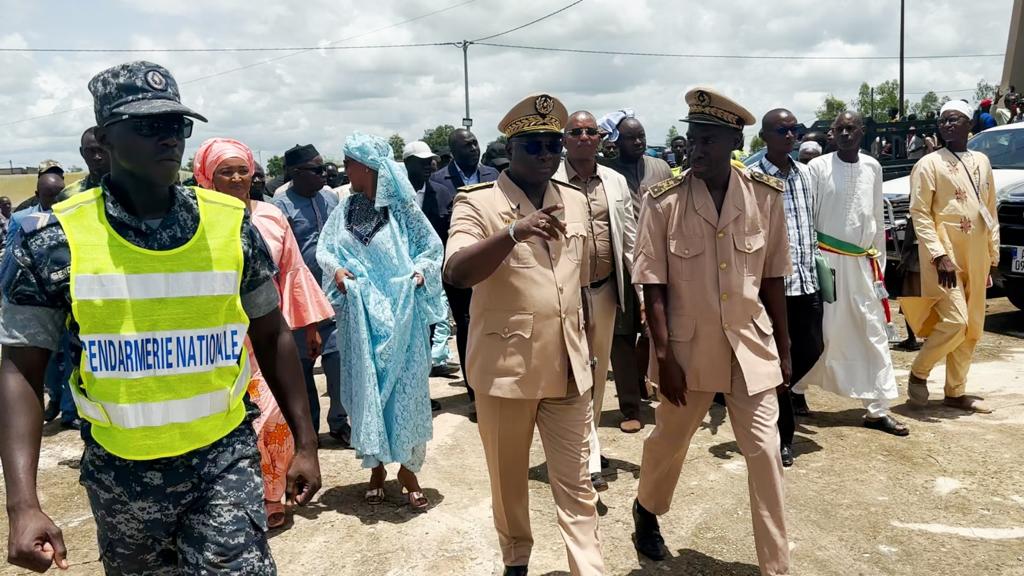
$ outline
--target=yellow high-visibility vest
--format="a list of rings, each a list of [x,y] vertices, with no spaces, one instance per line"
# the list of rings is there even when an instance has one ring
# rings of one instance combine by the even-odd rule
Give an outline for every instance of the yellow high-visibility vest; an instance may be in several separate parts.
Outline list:
[[[249,323],[241,304],[240,293],[243,259],[240,231],[245,207],[240,201],[223,194],[196,188],[200,217],[195,235],[183,246],[162,252],[135,246],[115,232],[107,220],[101,188],[94,188],[55,205],[53,211],[68,239],[71,254],[70,283],[72,315],[79,326],[82,346],[81,362],[71,380],[71,389],[79,414],[92,423],[91,436],[113,455],[132,460],[148,460],[179,455],[210,444],[226,435],[241,423],[246,412],[242,402],[251,372],[244,343]]]

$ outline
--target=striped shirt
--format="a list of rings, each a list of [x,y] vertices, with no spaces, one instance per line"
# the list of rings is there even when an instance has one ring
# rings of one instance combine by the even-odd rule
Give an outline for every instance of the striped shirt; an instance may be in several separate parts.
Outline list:
[[[794,296],[812,294],[818,291],[817,275],[814,258],[818,251],[816,234],[814,228],[814,197],[807,165],[793,160],[788,176],[784,176],[779,168],[765,157],[756,164],[749,166],[751,170],[779,178],[785,182],[784,203],[787,233],[789,240],[793,274],[785,279],[785,292],[787,296]]]

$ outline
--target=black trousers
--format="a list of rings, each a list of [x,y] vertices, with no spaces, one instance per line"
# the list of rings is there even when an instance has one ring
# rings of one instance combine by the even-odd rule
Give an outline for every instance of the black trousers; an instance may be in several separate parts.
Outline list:
[[[461,370],[467,385],[468,394],[471,401],[475,401],[475,394],[471,386],[469,386],[466,366],[468,334],[470,319],[470,305],[472,293],[472,288],[464,289],[445,283],[443,285],[456,326],[456,342]]]
[[[796,383],[809,372],[823,352],[823,336],[822,331],[823,305],[819,292],[807,295],[791,296],[786,297],[788,325],[791,344],[792,383]],[[777,394],[780,408],[778,425],[782,445],[792,445],[795,430],[795,416],[793,406],[793,396],[799,396],[785,387],[780,387]]]

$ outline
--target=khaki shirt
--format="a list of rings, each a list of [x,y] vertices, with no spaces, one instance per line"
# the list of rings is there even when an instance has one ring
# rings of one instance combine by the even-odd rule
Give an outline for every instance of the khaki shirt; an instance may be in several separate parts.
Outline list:
[[[672,352],[684,371],[689,390],[740,393],[732,388],[731,367],[734,356],[742,371],[748,396],[770,389],[783,382],[771,321],[758,295],[762,278],[786,277],[791,271],[781,181],[768,176],[752,174],[733,168],[720,216],[704,182],[688,173],[654,186],[644,198],[638,229],[633,274],[634,284],[667,284],[667,321]],[[760,182],[777,182],[777,188]]]
[[[561,398],[570,394],[571,384],[580,395],[592,387],[589,347],[586,338],[581,288],[589,281],[589,244],[587,240],[587,202],[581,191],[570,185],[551,180],[545,194],[543,205],[564,204],[562,219],[567,229],[567,236],[551,243],[533,237],[516,245],[492,275],[473,287],[467,355],[468,380],[478,394],[515,399]],[[455,198],[445,262],[461,249],[497,234],[506,234],[511,222],[536,210],[525,193],[503,172],[497,181],[464,188]]]
[[[569,183],[578,187],[584,192],[588,202],[588,228],[591,254],[590,265],[590,282],[593,283],[608,278],[615,270],[615,256],[611,239],[611,226],[609,205],[603,182],[599,174],[586,179],[582,178],[575,170],[569,162],[565,160],[563,164]]]

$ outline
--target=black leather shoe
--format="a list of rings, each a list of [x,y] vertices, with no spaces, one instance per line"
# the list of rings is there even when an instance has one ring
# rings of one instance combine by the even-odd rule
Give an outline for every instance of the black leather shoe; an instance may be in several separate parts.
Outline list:
[[[44,423],[48,423],[54,420],[59,416],[61,412],[59,403],[52,400],[49,400],[44,411],[43,418]]]
[[[66,429],[81,430],[84,424],[84,420],[79,418],[75,418],[69,421],[61,421],[61,427]]]
[[[340,428],[329,432],[329,436],[346,448],[350,447],[351,437],[351,427],[345,422]]]
[[[635,535],[634,546],[639,553],[648,558],[655,561],[665,560],[666,552],[664,541],[661,535],[657,516],[644,509],[637,500],[634,500],[633,511],[633,516],[635,527]]]
[[[527,566],[506,566],[504,572],[504,576],[527,576],[528,572]]]
[[[794,463],[794,457],[792,447],[788,445],[783,445],[781,448],[781,458],[783,467],[791,467]]]
[[[600,473],[591,474],[592,484],[596,492],[602,492],[608,490],[609,486],[607,482]]]
[[[460,365],[458,364],[446,363],[444,364],[432,367],[430,373],[430,377],[447,377],[456,374],[460,371]]]

